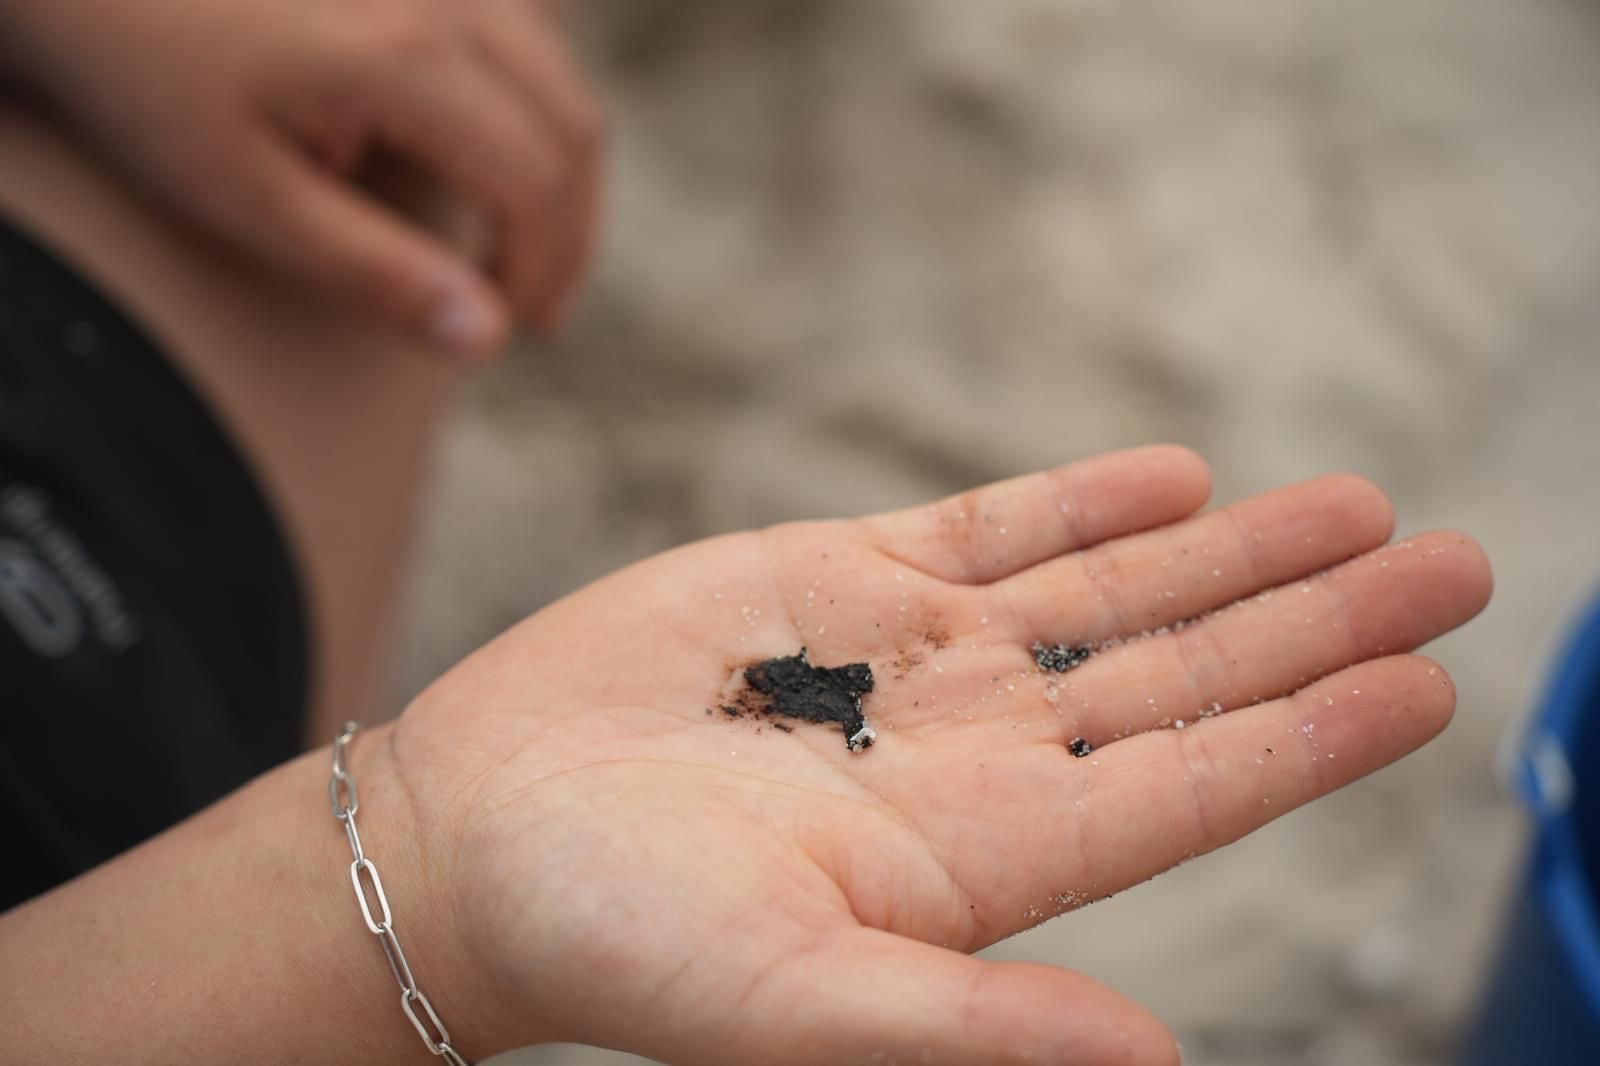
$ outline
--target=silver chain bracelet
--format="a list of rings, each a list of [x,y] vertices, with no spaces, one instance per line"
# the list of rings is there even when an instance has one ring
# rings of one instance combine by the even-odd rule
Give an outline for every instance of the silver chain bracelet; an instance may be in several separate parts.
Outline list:
[[[356,783],[349,770],[347,754],[351,741],[360,728],[359,722],[347,721],[333,745],[332,777],[327,790],[334,816],[344,827],[353,858],[350,868],[350,879],[368,930],[378,938],[401,993],[401,1007],[429,1051],[451,1066],[471,1066],[451,1045],[449,1032],[416,982],[393,926],[392,916],[377,867],[364,853],[355,818],[359,805]],[[380,914],[376,919],[362,878],[363,872],[371,883]]]

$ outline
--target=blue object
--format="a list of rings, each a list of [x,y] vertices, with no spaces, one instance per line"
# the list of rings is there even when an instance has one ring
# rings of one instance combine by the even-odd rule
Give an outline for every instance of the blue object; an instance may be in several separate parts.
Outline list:
[[[1535,834],[1530,862],[1479,1011],[1461,1049],[1460,1066],[1600,1066],[1600,599],[1596,599],[1574,633],[1515,762],[1513,787],[1534,818]]]

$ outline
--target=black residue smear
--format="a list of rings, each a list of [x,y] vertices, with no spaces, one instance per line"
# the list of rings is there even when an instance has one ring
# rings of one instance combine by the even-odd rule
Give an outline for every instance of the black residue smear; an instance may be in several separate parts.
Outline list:
[[[1033,658],[1041,670],[1059,673],[1063,673],[1075,668],[1088,660],[1092,654],[1092,649],[1088,645],[1070,646],[1058,643],[1052,646],[1048,646],[1036,641],[1032,647]]]
[[[1072,739],[1069,744],[1069,750],[1076,757],[1082,758],[1092,753],[1094,747],[1084,738],[1078,737]]]
[[[750,689],[762,697],[754,702],[742,698],[736,701],[735,709],[723,708],[732,715],[744,709],[819,723],[836,722],[840,724],[849,748],[855,752],[871,745],[876,734],[866,724],[861,707],[862,697],[874,690],[874,679],[870,666],[864,662],[835,667],[818,667],[809,662],[805,648],[795,655],[770,659],[745,668],[744,678]]]

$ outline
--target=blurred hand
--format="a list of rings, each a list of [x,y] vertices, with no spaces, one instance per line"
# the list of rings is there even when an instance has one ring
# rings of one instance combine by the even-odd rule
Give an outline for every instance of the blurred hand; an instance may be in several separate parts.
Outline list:
[[[0,63],[157,198],[252,256],[338,300],[370,309],[461,355],[487,355],[503,342],[512,314],[546,331],[556,327],[572,297],[592,240],[598,202],[599,116],[553,25],[552,4],[525,0],[322,0],[312,4],[263,0],[0,0]],[[497,239],[491,277],[391,211],[350,180],[375,153],[390,154],[429,171],[490,219]]]
[[[1491,577],[1479,547],[1458,533],[1425,534],[1385,549],[1393,514],[1381,492],[1356,477],[1329,477],[1192,517],[1210,492],[1205,465],[1178,448],[1126,452],[975,491],[933,506],[861,520],[800,523],[689,545],[613,575],[540,612],[458,666],[415,701],[378,749],[415,803],[415,830],[440,899],[420,913],[456,915],[456,959],[429,972],[438,987],[453,988],[451,1026],[495,1049],[533,1040],[578,1040],[694,1064],[999,1063],[1169,1063],[1177,1060],[1170,1034],[1141,1008],[1088,979],[1050,966],[979,961],[968,953],[1218,847],[1413,750],[1447,724],[1455,693],[1440,667],[1405,652],[1468,619],[1486,603]],[[748,662],[804,648],[818,665],[870,662],[878,684],[864,705],[878,743],[852,754],[838,726],[722,714]],[[1042,672],[1030,651],[1035,641],[1095,646],[1095,655],[1067,673]]]

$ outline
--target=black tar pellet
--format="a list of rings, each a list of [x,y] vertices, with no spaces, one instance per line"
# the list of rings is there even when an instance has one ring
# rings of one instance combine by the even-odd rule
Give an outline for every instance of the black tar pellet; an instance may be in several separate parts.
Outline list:
[[[1059,673],[1064,673],[1086,662],[1092,656],[1092,650],[1088,645],[1070,646],[1058,643],[1052,646],[1048,646],[1036,641],[1032,647],[1033,658],[1041,670]]]

